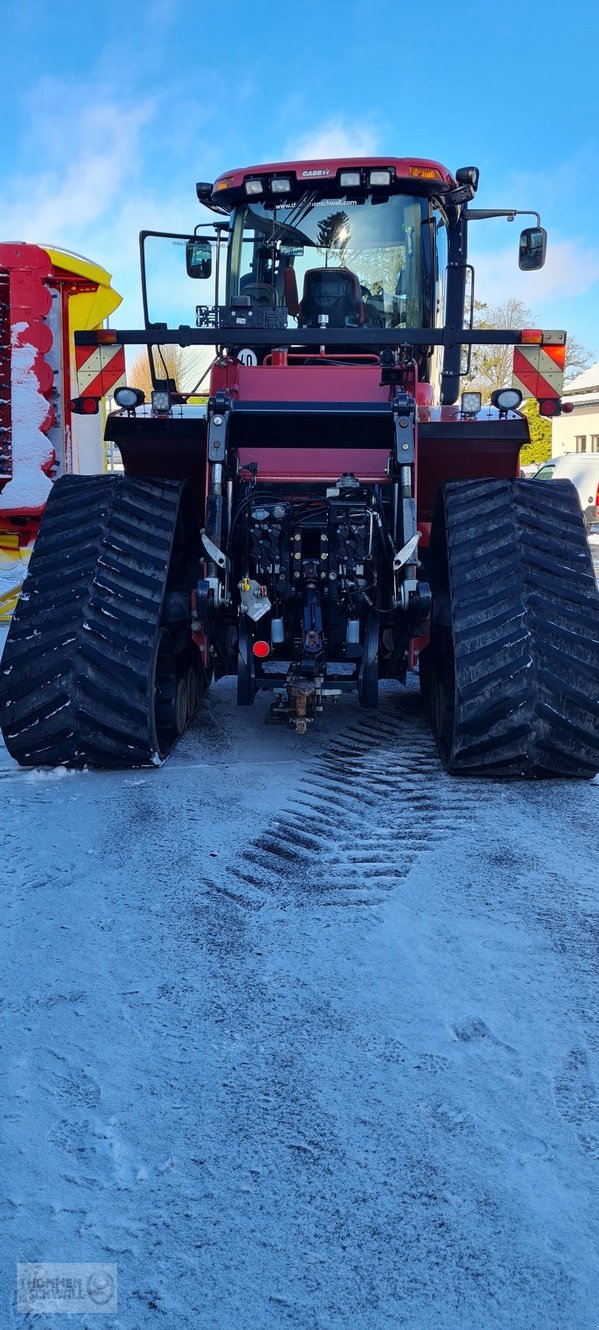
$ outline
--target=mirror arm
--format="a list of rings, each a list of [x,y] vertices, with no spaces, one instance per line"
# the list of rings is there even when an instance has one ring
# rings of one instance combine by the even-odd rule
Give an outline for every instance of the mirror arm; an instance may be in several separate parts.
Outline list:
[[[518,215],[527,216],[531,216],[535,218],[537,227],[541,230],[541,224],[540,215],[537,211],[516,209],[504,210],[469,209],[465,212],[467,221],[503,217],[511,221]]]

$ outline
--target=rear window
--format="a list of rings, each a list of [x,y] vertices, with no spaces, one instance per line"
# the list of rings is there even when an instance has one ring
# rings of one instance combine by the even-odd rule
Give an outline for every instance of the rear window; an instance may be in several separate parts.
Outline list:
[[[547,479],[552,478],[554,472],[555,466],[554,464],[545,464],[536,472],[534,478],[537,479]]]

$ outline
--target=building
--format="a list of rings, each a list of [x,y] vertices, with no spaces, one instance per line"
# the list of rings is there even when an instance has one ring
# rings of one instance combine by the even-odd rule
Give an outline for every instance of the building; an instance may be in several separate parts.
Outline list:
[[[562,414],[552,420],[552,456],[558,456],[566,453],[599,454],[599,361],[567,383],[562,397],[563,403],[571,403],[573,410],[568,414]]]

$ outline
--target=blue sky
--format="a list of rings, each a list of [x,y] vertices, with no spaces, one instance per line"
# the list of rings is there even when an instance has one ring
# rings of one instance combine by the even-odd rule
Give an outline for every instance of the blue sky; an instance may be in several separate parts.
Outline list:
[[[303,0],[296,4],[248,0],[104,0],[97,6],[42,0],[2,0],[3,80],[0,95],[4,143],[0,189],[3,238],[55,243],[105,263],[126,301],[114,322],[133,327],[139,320],[137,233],[143,227],[190,231],[200,218],[194,183],[239,165],[339,152],[431,156],[454,168],[474,163],[482,170],[477,206],[539,209],[549,233],[548,260],[542,273],[520,274],[516,260],[518,223],[482,222],[471,229],[478,298],[494,303],[513,295],[527,302],[541,326],[568,328],[599,357],[599,121],[597,89],[599,7],[587,0],[529,5],[510,0],[497,7],[473,0],[429,0],[425,7],[412,0]]]

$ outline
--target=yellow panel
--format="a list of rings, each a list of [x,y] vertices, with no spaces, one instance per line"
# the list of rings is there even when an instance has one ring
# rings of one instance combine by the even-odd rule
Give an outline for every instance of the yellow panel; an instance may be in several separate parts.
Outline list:
[[[101,266],[89,260],[65,250],[50,248],[46,246],[41,246],[45,251],[54,265],[76,275],[81,276],[100,285],[110,285],[111,275]]]
[[[80,292],[69,297],[69,321],[71,330],[77,329],[84,330],[100,327],[104,321],[120,305],[122,298],[111,286],[111,275],[101,266],[80,256],[58,249],[44,248],[53,264],[96,285],[96,292]]]
[[[102,285],[93,292],[81,292],[69,295],[69,322],[71,331],[78,330],[94,329],[100,327],[103,323],[121,303],[122,297],[110,287]]]

